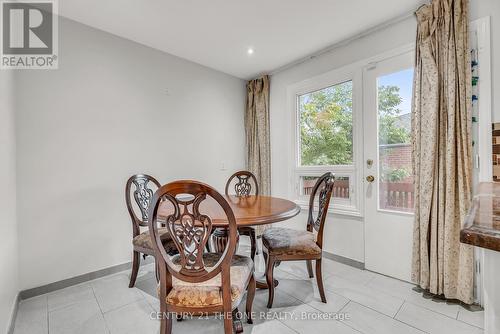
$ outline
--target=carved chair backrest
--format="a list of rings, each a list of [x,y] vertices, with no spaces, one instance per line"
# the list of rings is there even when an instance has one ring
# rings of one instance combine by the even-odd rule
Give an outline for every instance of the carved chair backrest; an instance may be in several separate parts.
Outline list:
[[[148,212],[154,192],[162,185],[153,177],[145,174],[137,174],[130,177],[127,181],[125,191],[126,203],[133,225],[134,237],[140,233],[140,226],[144,227],[148,225]]]
[[[317,238],[317,244],[322,247],[324,225],[328,211],[332,194],[335,177],[333,173],[328,172],[319,177],[311,192],[309,203],[309,211],[307,223],[307,230],[311,232],[315,229],[318,233]],[[317,199],[317,214],[314,213],[315,205]]]
[[[258,195],[259,193],[258,183],[256,178],[254,174],[248,171],[238,171],[231,176],[226,183],[225,192],[226,195],[229,195],[229,189],[234,179],[235,182],[234,187],[235,195],[239,197],[245,197],[251,195],[253,190],[253,195]]]
[[[172,275],[183,281],[195,283],[206,281],[224,270],[229,276],[230,263],[236,249],[237,237],[237,227],[235,217],[231,208],[223,196],[210,186],[196,181],[176,181],[160,187],[154,195],[149,213],[149,227],[157,260],[168,269],[168,273],[163,271],[163,275]],[[210,217],[203,213],[203,202],[207,200],[210,197],[221,207],[225,214],[229,233],[229,240],[225,250],[220,259],[214,266],[206,267],[203,258],[203,253],[212,231],[212,221]],[[161,221],[168,228],[172,238],[179,252],[180,264],[174,264],[172,260],[163,247],[158,232],[157,221]],[[161,218],[160,212],[160,206],[169,206],[173,208]],[[169,281],[168,277],[164,278],[160,267],[160,278]]]

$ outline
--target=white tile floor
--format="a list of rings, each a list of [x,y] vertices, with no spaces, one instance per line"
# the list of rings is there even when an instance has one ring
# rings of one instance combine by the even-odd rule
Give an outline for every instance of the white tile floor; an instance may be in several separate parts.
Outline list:
[[[423,298],[421,294],[412,290],[413,285],[373,273],[360,270],[329,260],[324,260],[323,274],[328,303],[324,305],[319,299],[315,280],[307,279],[305,262],[284,262],[274,271],[280,283],[276,290],[274,306],[271,310],[266,309],[267,291],[257,290],[253,311],[267,316],[255,319],[253,326],[244,324],[244,333],[271,333],[275,334],[312,333],[402,334],[409,333],[470,334],[483,333],[483,312],[471,312],[458,305],[452,305]],[[159,303],[155,295],[155,278],[152,264],[142,267],[135,289],[128,289],[128,272],[119,273],[83,284],[26,300],[21,302],[15,326],[14,334],[129,334],[159,333],[159,321],[151,319],[151,314],[159,309]],[[202,320],[189,319],[181,322],[174,322],[173,333],[223,333],[222,321],[215,319]],[[262,259],[258,257],[257,271],[263,271]],[[241,245],[242,252],[248,252],[248,246]],[[245,305],[243,300],[241,311]]]

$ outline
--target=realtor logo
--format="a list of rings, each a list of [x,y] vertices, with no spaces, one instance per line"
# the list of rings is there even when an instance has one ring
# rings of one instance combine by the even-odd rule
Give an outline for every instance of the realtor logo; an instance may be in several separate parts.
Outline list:
[[[57,69],[58,64],[57,49],[58,44],[57,35],[58,30],[57,19],[57,4],[56,0],[34,0],[28,1],[16,0],[0,0],[1,8],[1,16],[2,21],[1,28],[1,63],[0,68],[5,69]]]

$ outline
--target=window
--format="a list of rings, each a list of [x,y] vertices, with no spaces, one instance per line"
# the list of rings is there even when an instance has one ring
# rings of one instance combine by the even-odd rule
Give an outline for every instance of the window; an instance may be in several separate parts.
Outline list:
[[[379,163],[379,209],[404,212],[413,212],[414,204],[414,189],[412,169],[411,142],[411,104],[413,73],[413,68],[396,72],[378,77],[377,81],[378,103],[378,139]]]
[[[353,137],[352,98],[353,94],[352,87],[352,81],[348,81],[316,91],[298,96],[299,111],[300,143],[300,162],[301,166],[320,166],[351,165],[353,160]]]
[[[352,72],[342,72],[330,73],[322,80],[311,82],[304,86],[295,88],[290,95],[293,99],[293,104],[295,108],[295,166],[293,172],[293,184],[292,195],[303,208],[307,207],[312,190],[318,178],[326,172],[333,172],[336,177],[330,210],[334,212],[343,212],[347,211],[352,214],[359,214],[355,189],[356,169],[354,165],[356,151],[354,99],[354,76]]]
[[[413,47],[409,46],[345,66],[289,86],[287,90],[291,141],[289,168],[289,196],[304,208],[307,208],[311,191],[318,177],[327,172],[333,172],[336,177],[330,208],[330,212],[361,217],[366,210],[409,213],[413,213],[414,197],[410,140],[411,126],[411,103],[413,76],[412,61]]]

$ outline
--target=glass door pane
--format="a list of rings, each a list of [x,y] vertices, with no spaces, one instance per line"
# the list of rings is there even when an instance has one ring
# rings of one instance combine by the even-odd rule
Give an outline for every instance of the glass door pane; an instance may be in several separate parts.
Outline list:
[[[378,109],[378,131],[379,193],[379,209],[403,212],[414,212],[414,188],[412,170],[411,141],[411,109],[412,97],[413,69],[411,68],[382,76],[377,78]]]

